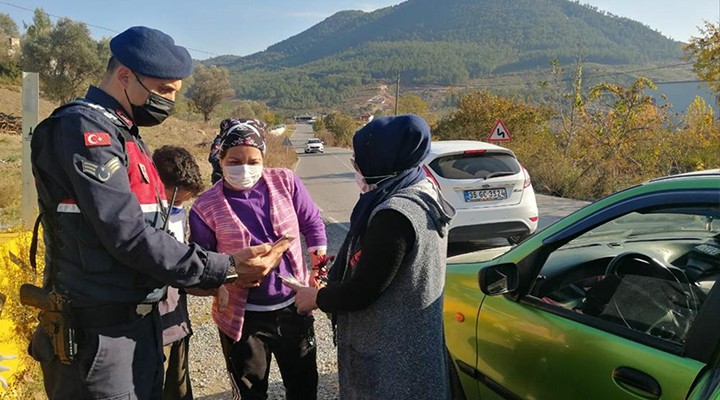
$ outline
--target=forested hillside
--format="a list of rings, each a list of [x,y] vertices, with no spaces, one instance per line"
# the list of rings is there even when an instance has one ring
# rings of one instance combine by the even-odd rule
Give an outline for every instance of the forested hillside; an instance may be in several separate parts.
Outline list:
[[[351,11],[339,12],[307,30],[270,47],[265,51],[245,57],[222,56],[205,62],[229,68],[237,95],[247,98],[272,100],[282,97],[280,107],[311,107],[338,101],[354,86],[377,81],[392,81],[400,70],[405,83],[420,84],[455,85],[490,74],[546,68],[552,58],[566,64],[581,56],[585,62],[606,65],[640,65],[677,61],[682,56],[681,43],[669,39],[641,23],[599,11],[595,8],[566,0],[411,0],[373,12]]]

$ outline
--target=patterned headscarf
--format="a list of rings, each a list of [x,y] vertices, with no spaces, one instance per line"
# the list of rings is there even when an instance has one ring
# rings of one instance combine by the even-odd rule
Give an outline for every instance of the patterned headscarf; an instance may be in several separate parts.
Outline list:
[[[219,135],[221,138],[218,153],[223,152],[232,147],[243,145],[258,148],[264,156],[266,150],[265,137],[267,125],[263,122],[255,119],[238,119],[230,118],[222,121],[220,127],[221,131]]]

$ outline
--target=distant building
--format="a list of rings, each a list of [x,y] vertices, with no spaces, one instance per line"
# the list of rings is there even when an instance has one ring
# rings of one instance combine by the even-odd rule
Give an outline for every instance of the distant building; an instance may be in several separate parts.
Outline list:
[[[364,123],[368,123],[372,121],[374,117],[374,115],[369,113],[362,113],[358,119],[358,120]]]
[[[8,56],[13,56],[16,52],[17,50],[20,46],[20,38],[13,37],[9,37],[8,40],[9,47],[8,50]]]
[[[269,128],[269,133],[276,136],[282,135],[285,131],[286,130],[286,126],[283,124],[279,125],[277,125]]]
[[[385,97],[381,96],[376,96],[372,98],[367,101],[371,103],[374,104],[384,104],[386,101]]]
[[[312,124],[316,121],[316,117],[308,113],[304,113],[304,114],[294,116],[294,119],[296,123],[305,123]]]

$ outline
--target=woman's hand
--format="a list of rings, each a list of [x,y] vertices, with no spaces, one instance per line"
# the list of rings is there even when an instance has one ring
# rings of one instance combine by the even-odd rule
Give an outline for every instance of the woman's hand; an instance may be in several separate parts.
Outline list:
[[[321,280],[319,272],[315,270],[312,270],[309,279],[309,287],[315,288],[319,289],[325,286],[325,283]]]
[[[224,284],[217,289],[217,299],[218,303],[219,311],[224,312],[229,302],[229,291],[225,288]]]
[[[327,275],[331,264],[334,260],[335,256],[327,256],[325,248],[320,248],[310,253],[311,269],[309,284],[310,287],[318,288],[319,289],[325,286],[327,282]]]
[[[296,293],[295,300],[296,307],[299,313],[308,313],[317,308],[317,294],[319,290],[318,288],[300,285],[283,280],[283,284],[293,289]]]

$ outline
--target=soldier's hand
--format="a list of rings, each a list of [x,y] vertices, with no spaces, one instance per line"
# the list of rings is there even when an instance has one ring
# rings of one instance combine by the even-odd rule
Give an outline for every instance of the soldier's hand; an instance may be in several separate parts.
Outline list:
[[[238,277],[234,283],[239,286],[245,288],[258,287],[263,278],[269,274],[279,263],[284,252],[289,248],[290,244],[288,241],[282,241],[275,245],[265,244],[250,247],[243,249],[232,255],[235,260],[236,270]]]

